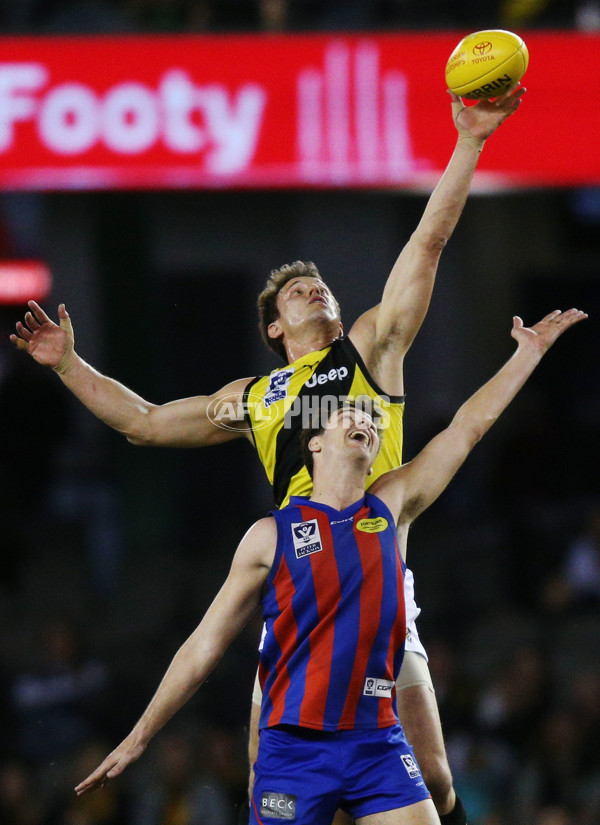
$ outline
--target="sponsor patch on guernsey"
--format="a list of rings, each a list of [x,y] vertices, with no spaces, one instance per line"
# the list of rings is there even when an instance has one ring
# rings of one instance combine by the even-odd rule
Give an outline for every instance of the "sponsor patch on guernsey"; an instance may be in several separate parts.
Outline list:
[[[270,792],[268,791],[261,794],[260,816],[264,818],[272,818],[288,820],[295,819],[296,805],[297,798],[296,795],[277,792]]]
[[[375,533],[384,531],[388,526],[388,520],[381,516],[375,518],[365,519],[361,519],[356,526],[359,531],[370,533]]]
[[[319,527],[316,519],[312,519],[304,522],[296,523],[291,524],[293,543],[296,556],[298,559],[323,550],[322,545]]]
[[[384,697],[390,696],[395,682],[389,680],[379,679],[371,677],[366,677],[363,694],[367,696]]]

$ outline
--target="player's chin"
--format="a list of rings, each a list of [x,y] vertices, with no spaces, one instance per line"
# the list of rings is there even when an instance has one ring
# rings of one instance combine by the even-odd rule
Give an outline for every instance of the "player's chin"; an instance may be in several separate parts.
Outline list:
[[[335,320],[335,315],[329,308],[320,304],[313,304],[308,306],[306,314],[304,316],[305,320],[312,321],[327,322]]]

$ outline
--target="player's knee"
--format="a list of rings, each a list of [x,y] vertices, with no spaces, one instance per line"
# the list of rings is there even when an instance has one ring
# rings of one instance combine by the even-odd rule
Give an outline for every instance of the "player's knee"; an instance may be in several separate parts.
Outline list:
[[[453,785],[453,778],[445,755],[430,754],[420,765],[423,778],[431,794],[433,800],[436,807],[440,806],[444,807],[451,794]]]

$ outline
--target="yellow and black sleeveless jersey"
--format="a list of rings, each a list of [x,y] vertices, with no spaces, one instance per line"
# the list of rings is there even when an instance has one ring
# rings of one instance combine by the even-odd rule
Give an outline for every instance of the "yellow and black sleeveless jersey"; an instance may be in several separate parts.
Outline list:
[[[312,481],[303,461],[300,439],[302,429],[311,425],[324,410],[327,417],[344,400],[367,396],[377,401],[382,411],[384,434],[382,445],[367,483],[367,488],[382,474],[401,464],[404,397],[386,395],[372,380],[358,352],[349,338],[340,338],[323,349],[309,353],[287,366],[274,370],[270,375],[254,378],[247,387],[244,396],[244,408],[259,456],[273,489],[275,501],[278,506],[286,506],[290,496],[309,496],[312,489]]]

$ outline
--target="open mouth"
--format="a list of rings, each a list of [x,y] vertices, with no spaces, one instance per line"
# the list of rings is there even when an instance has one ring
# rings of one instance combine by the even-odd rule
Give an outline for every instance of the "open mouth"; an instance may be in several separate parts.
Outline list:
[[[356,430],[349,433],[349,438],[352,440],[358,441],[368,447],[370,447],[371,441],[370,435],[367,431],[363,430]]]
[[[309,301],[310,304],[318,302],[325,306],[327,306],[327,301],[322,297],[315,297]]]

